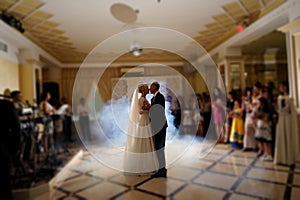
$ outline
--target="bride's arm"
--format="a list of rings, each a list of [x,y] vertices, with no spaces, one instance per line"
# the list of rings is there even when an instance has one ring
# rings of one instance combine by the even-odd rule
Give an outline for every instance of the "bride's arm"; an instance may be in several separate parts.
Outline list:
[[[139,108],[139,113],[142,114],[146,112],[148,112],[149,108],[150,110],[150,105],[148,101],[145,99],[140,99],[139,104],[140,110]]]
[[[145,100],[142,108],[143,110],[147,110],[147,112],[150,108],[150,103],[146,100]]]

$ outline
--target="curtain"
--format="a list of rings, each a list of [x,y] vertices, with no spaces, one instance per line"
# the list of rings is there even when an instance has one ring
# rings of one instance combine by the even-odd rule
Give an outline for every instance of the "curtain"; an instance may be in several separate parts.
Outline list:
[[[101,97],[104,102],[106,102],[112,98],[113,87],[112,78],[117,78],[121,77],[121,75],[120,68],[107,68],[102,75],[98,83],[98,89]]]
[[[65,69],[62,69],[61,91],[61,95],[62,97],[66,97],[69,101],[70,104],[72,104],[72,97],[73,87],[76,76],[78,69],[79,68],[64,68]]]

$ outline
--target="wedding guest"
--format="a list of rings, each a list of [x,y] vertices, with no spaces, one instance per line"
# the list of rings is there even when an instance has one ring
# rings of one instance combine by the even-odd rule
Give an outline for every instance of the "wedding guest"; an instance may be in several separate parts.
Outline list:
[[[234,103],[233,116],[232,125],[230,137],[230,143],[233,147],[242,148],[243,146],[244,127],[243,118],[243,111],[241,108],[240,102],[236,100]]]
[[[277,125],[276,130],[276,139],[274,159],[274,163],[279,164],[290,165],[294,165],[299,154],[299,147],[298,140],[299,142],[298,133],[297,112],[294,105],[293,98],[289,96],[289,87],[288,82],[281,82],[279,89],[281,93],[278,98],[278,112],[279,116]]]
[[[173,98],[171,106],[170,105],[171,114],[174,116],[173,123],[176,129],[179,129],[181,122],[181,108],[179,99],[182,97],[177,97],[179,98]]]
[[[266,84],[265,89],[268,94],[268,97],[273,106],[276,107],[276,103],[277,102],[274,102],[274,99],[275,99],[274,96],[275,96],[274,93],[275,86],[274,82],[270,81]],[[273,104],[273,103],[275,103],[275,104]]]
[[[72,111],[70,104],[68,102],[66,97],[63,97],[61,100],[61,108],[64,107],[62,115],[63,125],[64,141],[67,142],[73,142],[72,135],[71,125],[72,125]]]
[[[51,100],[51,96],[50,92],[44,91],[41,96],[41,102],[39,106],[43,120],[44,129],[43,134],[43,142],[44,152],[47,153],[49,152],[49,143],[51,147],[52,145],[53,147],[53,140],[54,126],[52,118],[52,116],[56,111],[56,110],[49,102],[50,98]]]
[[[207,133],[212,115],[211,108],[211,103],[210,96],[206,93],[204,93],[206,92],[202,93],[203,101],[203,108],[202,112],[203,116],[203,136],[205,137]]]
[[[261,83],[260,82],[256,82],[253,87],[253,89],[252,94],[253,92],[252,101],[252,119],[255,126],[255,132],[256,130],[258,118],[255,116],[257,116],[259,100],[262,96],[262,89],[263,87]],[[264,152],[259,150],[263,149],[260,145],[262,144],[257,142],[256,143],[258,149],[258,153],[257,156],[260,157]]]
[[[255,138],[258,144],[259,150],[258,156],[261,156],[261,159],[265,161],[273,161],[272,150],[271,144],[272,140],[271,130],[270,113],[270,109],[269,107],[268,102],[264,97],[260,97],[258,101],[258,109],[256,115],[257,120],[256,127]]]
[[[198,97],[194,94],[191,94],[189,99],[187,103],[186,101],[186,105],[185,108],[183,112],[183,124],[185,129],[186,129],[185,133],[192,134],[194,134],[193,135],[198,133],[198,126],[200,122],[201,117],[200,113],[199,104],[197,98]]]
[[[202,115],[203,106],[204,106],[201,94],[197,93],[196,96],[197,101],[196,102],[194,108],[195,111],[198,110],[198,112],[194,112],[194,117],[193,115],[194,122],[196,126],[197,132],[197,136],[203,137],[203,127],[204,119]]]
[[[263,91],[262,93],[263,88],[262,84],[260,82],[256,82],[253,87],[253,98],[257,100],[261,97],[263,96]]]
[[[18,116],[21,123],[21,145],[23,150],[21,158],[25,161],[29,161],[33,156],[33,148],[32,148],[34,141],[34,137],[31,133],[31,125],[29,116],[25,116],[23,112],[23,109],[30,105],[27,104],[26,106],[22,101],[22,95],[21,91],[17,90],[13,91],[12,90],[11,95],[12,101],[17,111]]]
[[[192,132],[194,123],[193,118],[193,111],[188,101],[184,106],[182,118],[183,118],[182,120],[183,132],[186,134],[191,134]]]
[[[217,136],[219,140],[218,142],[222,142],[223,137],[223,127],[225,119],[225,111],[224,106],[225,102],[224,101],[225,99],[220,89],[221,88],[216,87],[213,91],[212,100],[213,114],[213,118]]]
[[[84,97],[83,97],[81,98],[80,99],[80,103],[77,108],[77,113],[79,116],[79,124],[83,135],[82,136],[84,141],[88,140],[91,141],[92,137],[91,139],[90,122],[89,114],[90,110],[88,106]]]
[[[270,111],[269,115],[270,119],[271,129],[272,141],[271,145],[272,149],[272,152],[274,152],[276,132],[276,127],[278,116],[278,115],[275,109],[276,105],[276,103],[274,107],[273,99],[274,101],[273,95],[271,89],[272,88],[264,88],[262,91],[262,93],[263,97],[267,100]]]
[[[245,115],[245,120],[244,127],[245,131],[243,143],[243,151],[251,151],[256,149],[255,133],[255,129],[254,116],[253,117],[254,112],[252,112],[253,108],[252,103],[252,94],[251,89],[247,88],[246,91],[245,97],[243,98],[242,107],[246,116]]]
[[[16,109],[19,116],[23,115],[22,114],[22,109],[26,107],[25,106],[22,101],[22,95],[21,91],[15,90],[16,91],[12,91],[10,97],[11,95],[12,101]]]
[[[228,143],[230,138],[231,129],[233,117],[233,113],[235,101],[233,95],[233,91],[229,91],[227,96],[226,111],[226,121],[225,130],[224,143]]]

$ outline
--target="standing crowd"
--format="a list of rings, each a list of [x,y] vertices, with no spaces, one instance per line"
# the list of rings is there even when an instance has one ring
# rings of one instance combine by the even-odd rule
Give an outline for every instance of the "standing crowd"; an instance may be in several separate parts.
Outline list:
[[[218,143],[228,143],[235,148],[241,149],[243,151],[256,151],[259,158],[264,161],[272,161],[276,164],[290,165],[294,165],[299,154],[299,136],[297,118],[297,111],[293,99],[290,95],[288,82],[284,81],[279,84],[279,88],[276,89],[274,83],[270,82],[264,86],[260,82],[256,82],[252,88],[246,88],[244,95],[240,90],[228,92],[226,97],[219,88],[215,88],[211,96],[206,93],[200,94],[196,94],[196,99],[192,98],[188,103],[183,103],[180,97],[172,101],[170,109],[174,117],[173,125],[183,133],[188,134],[193,134],[196,132],[198,136],[205,137],[208,131],[209,126],[213,128],[218,138]],[[195,112],[197,105],[201,113]]]
[[[299,136],[297,118],[297,112],[293,100],[289,94],[289,87],[288,82],[281,82],[279,86],[279,94],[276,94],[274,84],[271,82],[265,86],[258,82],[254,84],[253,89],[247,89],[245,95],[236,96],[232,93],[228,95],[226,106],[226,128],[224,132],[224,143],[229,143],[234,147],[240,148],[244,151],[257,151],[257,157],[265,161],[272,161],[277,164],[294,165],[299,154]]]

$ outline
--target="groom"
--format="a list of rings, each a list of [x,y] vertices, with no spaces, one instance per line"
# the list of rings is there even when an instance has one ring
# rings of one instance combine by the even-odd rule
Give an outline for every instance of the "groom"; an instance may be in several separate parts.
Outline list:
[[[157,173],[151,176],[152,178],[161,177],[167,177],[167,169],[165,168],[166,164],[165,157],[165,150],[166,130],[168,126],[167,123],[165,112],[165,99],[163,95],[159,92],[160,84],[157,82],[153,82],[150,86],[150,91],[153,95],[153,98],[151,100],[151,106],[149,112],[151,122],[151,126],[153,135],[154,145],[157,154],[159,165],[159,169]]]

